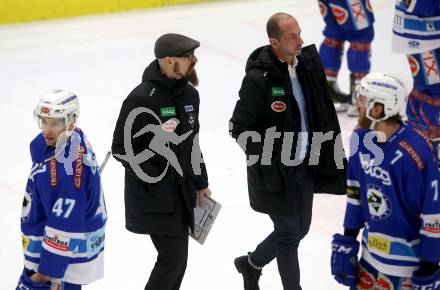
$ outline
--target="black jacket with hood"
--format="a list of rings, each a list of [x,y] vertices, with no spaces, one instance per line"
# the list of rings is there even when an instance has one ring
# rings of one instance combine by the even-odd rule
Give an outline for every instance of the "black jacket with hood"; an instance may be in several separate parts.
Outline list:
[[[294,97],[287,64],[278,59],[270,46],[264,46],[255,50],[248,59],[246,66],[246,74],[243,80],[237,103],[230,121],[232,128],[229,133],[239,142],[241,133],[252,131],[260,133],[261,142],[249,138],[245,150],[246,156],[251,159],[260,156],[259,161],[252,165],[247,167],[248,189],[251,207],[256,211],[269,214],[288,215],[294,215],[295,189],[295,173],[296,167],[291,164],[287,167],[286,156],[281,159],[283,145],[286,141],[291,142],[292,146],[288,156],[289,160],[294,160],[298,133],[302,130],[299,107]],[[304,95],[308,117],[309,141],[307,157],[303,162],[309,166],[314,176],[314,192],[336,194],[346,194],[346,159],[342,151],[341,143],[337,142],[335,151],[335,138],[340,132],[340,128],[335,110],[329,94],[325,75],[315,45],[311,45],[303,48],[301,53],[297,58],[296,72]],[[269,162],[263,162],[261,157],[267,128],[274,128],[281,134],[274,139],[272,155]],[[311,132],[333,133],[333,140],[322,142],[320,150],[310,144],[317,144]],[[310,165],[309,158],[316,161],[319,154],[319,161],[317,165]],[[285,134],[287,132],[293,132],[293,138]],[[283,143],[284,135],[287,139]]]
[[[135,88],[123,102],[113,135],[112,150],[113,155],[125,168],[125,205],[126,227],[129,231],[144,234],[157,234],[179,236],[187,236],[189,227],[193,228],[193,210],[196,200],[196,191],[208,187],[208,179],[204,163],[200,164],[200,174],[195,174],[191,161],[191,153],[194,145],[198,148],[199,116],[199,96],[197,90],[185,80],[171,80],[161,74],[158,61],[154,60],[145,70],[142,79],[142,83]],[[168,142],[168,146],[176,156],[183,173],[182,177],[168,161],[171,156],[164,157],[154,151],[151,141],[156,134],[149,131],[139,136],[135,134],[151,123],[166,134],[189,135],[181,143],[175,144]],[[126,141],[130,142],[135,155],[147,149],[153,152],[153,156],[140,164],[141,171],[151,177],[156,177],[166,172],[164,176],[160,181],[152,183],[137,174],[129,163],[121,157],[127,154],[125,145]],[[127,131],[127,140],[124,140],[124,127],[127,123],[127,119],[132,111],[141,107],[144,112],[139,113],[134,120],[131,131]],[[151,110],[145,113],[145,108]]]

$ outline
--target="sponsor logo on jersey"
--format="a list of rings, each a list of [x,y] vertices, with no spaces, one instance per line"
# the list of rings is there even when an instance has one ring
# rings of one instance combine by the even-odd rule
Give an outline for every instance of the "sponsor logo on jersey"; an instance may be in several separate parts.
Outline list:
[[[429,220],[424,220],[424,224],[423,227],[424,231],[434,234],[440,234],[440,220],[438,219],[427,219]]]
[[[185,107],[184,105],[185,112],[193,112],[194,110],[193,105],[186,105]]]
[[[174,132],[178,124],[177,123],[175,119],[169,119],[169,120],[162,124],[162,129],[166,132]]]
[[[160,113],[162,117],[167,117],[176,116],[176,111],[175,107],[162,107],[164,108],[160,108]]]
[[[58,183],[57,180],[57,161],[55,157],[52,157],[50,161],[50,183],[52,187],[56,187]]]
[[[319,5],[320,12],[322,16],[322,17],[326,17],[328,10],[326,6],[327,5],[325,5],[320,1],[318,1]]]
[[[329,5],[330,5],[332,12],[338,24],[341,25],[345,24],[347,22],[348,18],[349,15],[347,10],[342,7],[341,6],[330,3]]]
[[[357,287],[359,287],[356,289],[369,290],[373,290],[373,288],[375,285],[375,279],[373,275],[367,271],[366,270],[365,268],[361,267],[360,266],[359,273],[359,279]]]
[[[78,148],[77,157],[75,162],[74,175],[74,187],[78,190],[81,186],[83,174],[84,167],[83,160],[84,151],[85,151],[83,146],[79,145]]]
[[[408,153],[409,153],[412,158],[416,164],[419,169],[420,170],[421,170],[425,167],[424,163],[421,158],[413,147],[403,140],[402,139],[399,143],[400,146]]]
[[[360,0],[348,0],[349,6],[350,4],[351,14],[354,22],[357,29],[359,30],[367,28],[369,26],[369,22],[366,13],[365,9],[363,5]]]
[[[272,110],[276,112],[281,112],[285,111],[286,108],[286,104],[284,102],[280,101],[274,101],[271,105]]]
[[[22,247],[23,251],[27,251],[28,247],[30,243],[30,239],[28,237],[24,236],[22,236]]]
[[[46,232],[45,235],[44,239],[44,243],[50,247],[55,249],[61,251],[67,252],[69,249],[69,239],[65,237],[50,232]]]
[[[368,248],[384,254],[389,254],[390,252],[391,241],[388,240],[381,237],[375,236],[368,236]]]
[[[386,276],[383,274],[379,272],[376,284],[376,290],[394,290],[394,286],[390,279]]]
[[[103,229],[97,231],[92,233],[87,239],[88,255],[88,257],[91,257],[99,253],[104,246],[105,238],[105,233]]]
[[[285,89],[282,87],[272,87],[272,96],[277,97],[286,95],[285,94]]]
[[[391,203],[387,195],[382,192],[381,188],[370,183],[367,187],[367,197],[369,212],[372,220],[377,220],[384,219],[388,217],[392,212]]]
[[[437,59],[432,50],[429,51],[421,54],[422,56],[424,73],[425,75],[425,80],[428,85],[431,85],[440,83],[440,67]]]
[[[417,60],[414,56],[409,55],[408,58],[408,60],[410,67],[411,72],[413,77],[417,76],[420,70],[420,68],[419,64]]]
[[[374,161],[373,159],[369,161],[365,159],[364,158],[363,154],[359,154],[361,168],[364,170],[364,173],[374,178],[377,178],[381,180],[383,185],[391,185],[391,179],[389,173],[384,169],[379,166],[374,166],[372,165]]]

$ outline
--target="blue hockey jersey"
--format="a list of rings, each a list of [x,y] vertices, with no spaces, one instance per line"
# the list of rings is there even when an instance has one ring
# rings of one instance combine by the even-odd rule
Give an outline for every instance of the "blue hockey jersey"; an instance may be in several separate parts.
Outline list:
[[[27,183],[25,196],[23,202],[21,221],[22,241],[25,259],[25,267],[39,272],[50,277],[75,284],[87,284],[101,278],[103,274],[104,229],[107,218],[98,165],[91,146],[80,129],[75,129],[60,150],[48,147],[41,132],[31,143],[30,148],[32,160],[32,167]]]
[[[436,48],[440,47],[440,0],[411,0],[408,7],[405,3],[405,1],[400,0],[396,2],[393,26],[393,39],[392,43],[393,51],[406,54],[415,54],[432,50]]]
[[[353,134],[351,142],[352,150],[358,144],[358,150],[349,159],[349,167],[347,181],[347,204],[344,222],[344,227],[350,229],[359,229],[364,228],[362,236],[362,257],[379,271],[389,275],[401,277],[412,277],[413,271],[418,268],[420,260],[435,262],[440,262],[440,208],[439,187],[440,173],[435,163],[430,143],[415,129],[403,123],[401,128],[385,143],[378,143],[374,134],[371,130],[359,129]]]

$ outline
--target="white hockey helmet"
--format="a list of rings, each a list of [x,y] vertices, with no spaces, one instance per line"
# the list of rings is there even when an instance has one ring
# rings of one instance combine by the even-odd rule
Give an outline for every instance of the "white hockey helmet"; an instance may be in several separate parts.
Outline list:
[[[373,121],[378,122],[385,120],[391,117],[399,115],[403,108],[407,94],[405,86],[401,80],[396,77],[386,73],[372,72],[365,76],[361,81],[357,88],[356,97],[363,96],[366,98],[366,103],[367,109],[366,116]],[[384,108],[384,115],[382,118],[376,119],[370,116],[370,112],[376,103],[382,104]]]
[[[78,97],[73,93],[69,91],[62,90],[53,90],[43,95],[40,99],[34,111],[34,115],[38,117],[59,118],[64,120],[65,125],[66,125],[73,120],[79,116],[79,104]]]

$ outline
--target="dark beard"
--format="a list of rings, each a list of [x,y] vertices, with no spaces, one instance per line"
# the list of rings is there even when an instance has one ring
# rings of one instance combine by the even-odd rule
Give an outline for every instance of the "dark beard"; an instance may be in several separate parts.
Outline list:
[[[358,126],[365,129],[369,129],[371,125],[372,122],[373,121],[368,118],[367,117],[365,112],[362,112],[358,118]]]
[[[185,79],[195,87],[198,86],[199,82],[199,81],[196,70],[192,67],[192,69],[191,67],[185,76]]]
[[[192,84],[194,87],[198,86],[199,82],[199,80],[195,69],[193,64],[188,70],[186,74],[184,75],[181,73],[179,64],[176,61],[174,68],[174,72],[180,76],[185,80]]]

